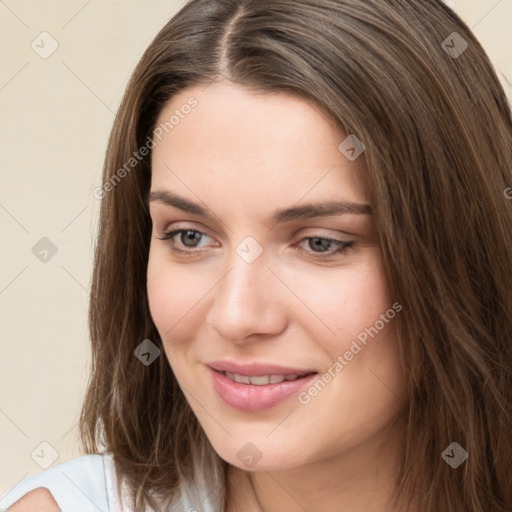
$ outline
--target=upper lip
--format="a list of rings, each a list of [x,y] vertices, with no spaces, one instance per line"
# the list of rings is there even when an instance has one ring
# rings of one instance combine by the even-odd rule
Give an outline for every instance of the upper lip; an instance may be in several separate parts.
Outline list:
[[[259,363],[241,364],[229,361],[214,361],[206,364],[216,371],[223,372],[228,372],[246,376],[284,375],[304,375],[312,373],[317,373],[315,369],[294,368],[275,365],[268,363]]]

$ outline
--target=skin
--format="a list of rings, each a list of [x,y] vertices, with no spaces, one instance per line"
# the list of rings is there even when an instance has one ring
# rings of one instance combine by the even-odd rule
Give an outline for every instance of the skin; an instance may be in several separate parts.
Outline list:
[[[29,492],[8,509],[9,512],[61,512],[61,510],[57,503],[48,489],[41,487]]]
[[[153,228],[147,276],[150,312],[164,344],[165,354],[188,401],[218,455],[231,464],[228,512],[315,511],[379,512],[396,510],[387,503],[394,485],[397,462],[404,437],[404,416],[407,400],[393,321],[389,321],[320,393],[304,406],[294,396],[263,412],[240,412],[225,404],[215,392],[205,363],[218,360],[280,364],[325,372],[366,327],[372,326],[392,305],[371,214],[340,214],[273,224],[271,216],[276,209],[331,200],[369,204],[357,175],[362,171],[358,160],[350,161],[337,148],[346,137],[315,104],[285,93],[258,94],[226,82],[189,88],[171,99],[158,120],[164,122],[193,96],[199,104],[158,142],[152,153],[152,191],[166,189],[209,209],[215,220],[184,212],[159,200],[149,202]],[[236,253],[236,248],[248,235],[255,238],[264,252],[250,265]],[[306,237],[353,241],[356,245],[345,254],[333,254],[337,246],[326,243],[327,255]],[[257,464],[249,468],[236,456],[249,441],[262,453]],[[185,233],[167,241],[159,240],[166,232],[177,229],[204,231],[189,246]],[[196,252],[189,258],[170,251],[173,246]]]

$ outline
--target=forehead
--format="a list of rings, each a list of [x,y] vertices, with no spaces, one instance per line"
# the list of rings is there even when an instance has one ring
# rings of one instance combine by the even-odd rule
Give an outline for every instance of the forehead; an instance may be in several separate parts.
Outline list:
[[[334,197],[354,201],[365,201],[359,176],[360,169],[357,161],[349,161],[339,149],[340,143],[347,137],[314,102],[285,93],[256,93],[228,83],[217,83],[189,88],[174,96],[160,114],[157,125],[163,128],[152,153],[152,189],[162,188],[204,196],[232,194],[245,198],[248,204],[254,204],[275,199],[282,202],[293,203],[308,195],[307,199],[330,199]]]

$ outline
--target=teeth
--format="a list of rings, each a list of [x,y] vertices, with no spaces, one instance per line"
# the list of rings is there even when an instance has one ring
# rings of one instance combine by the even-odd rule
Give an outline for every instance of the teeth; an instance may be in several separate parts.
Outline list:
[[[268,385],[270,382],[271,376],[251,376],[250,378],[249,376],[250,383],[254,385]]]
[[[225,376],[234,381],[238,383],[246,384],[259,385],[259,386],[271,384],[275,384],[280,383],[286,381],[291,381],[295,380],[301,376],[297,374],[293,375],[277,375],[255,376],[247,376],[236,374],[229,372],[225,372]]]
[[[250,380],[248,376],[243,376],[238,374],[234,374],[234,378],[235,382],[240,383],[246,384],[250,384]]]

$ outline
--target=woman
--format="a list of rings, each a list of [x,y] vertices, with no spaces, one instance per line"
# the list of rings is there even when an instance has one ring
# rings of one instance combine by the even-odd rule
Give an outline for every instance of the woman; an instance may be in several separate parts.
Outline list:
[[[495,512],[512,510],[510,475],[512,468],[512,317],[512,206],[507,193],[512,185],[512,119],[508,102],[484,51],[466,25],[440,1],[342,0],[192,0],[165,26],[145,52],[130,81],[111,134],[102,187],[94,193],[103,200],[89,313],[94,364],[80,424],[86,455],[48,470],[5,496],[14,511],[28,510],[35,500],[53,510],[92,506],[105,510],[312,511],[436,511]],[[71,470],[87,496],[62,490]]]

